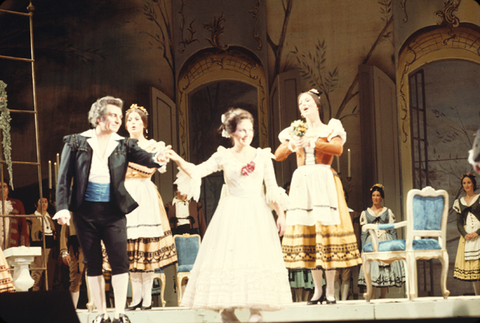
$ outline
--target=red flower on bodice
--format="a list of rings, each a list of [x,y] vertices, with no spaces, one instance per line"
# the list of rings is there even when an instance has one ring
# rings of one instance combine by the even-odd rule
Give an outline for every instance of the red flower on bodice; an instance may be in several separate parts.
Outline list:
[[[255,164],[253,161],[246,165],[247,166],[242,167],[241,172],[242,175],[247,176],[255,170]]]

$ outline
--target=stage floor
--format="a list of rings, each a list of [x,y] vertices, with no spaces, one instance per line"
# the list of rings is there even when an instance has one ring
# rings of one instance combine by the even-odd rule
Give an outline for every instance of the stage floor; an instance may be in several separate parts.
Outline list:
[[[364,300],[356,300],[339,302],[334,305],[315,305],[307,306],[305,302],[301,303],[294,303],[290,307],[280,311],[272,312],[262,312],[264,322],[320,322],[353,321],[422,320],[443,319],[442,321],[463,322],[478,322],[480,317],[480,297],[470,296],[449,297],[446,301],[440,297],[424,297],[409,301],[405,299],[390,299],[372,300],[369,304]],[[214,322],[221,322],[219,314],[213,311],[201,310],[197,311],[176,307],[167,307],[163,308],[154,308],[149,311],[142,311],[126,312],[133,323],[164,323],[177,322],[181,323]],[[91,323],[97,313],[89,313],[85,310],[78,310],[77,314],[81,323]],[[249,315],[249,310],[237,311],[237,315],[241,322],[247,322]],[[109,311],[109,316],[113,318],[114,313]]]

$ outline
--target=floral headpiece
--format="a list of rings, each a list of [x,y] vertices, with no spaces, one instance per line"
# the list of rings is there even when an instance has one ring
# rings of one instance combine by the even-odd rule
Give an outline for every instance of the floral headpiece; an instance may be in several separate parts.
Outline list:
[[[221,115],[221,121],[223,126],[222,133],[222,137],[229,138],[230,138],[230,135],[226,129],[225,125],[224,125],[227,120],[226,117],[226,113],[225,113]],[[239,115],[241,114],[237,111],[231,111],[228,119],[233,118],[231,117]]]
[[[466,177],[473,178],[475,178],[475,174],[468,172],[470,173],[467,173],[463,174],[461,178],[462,180]]]
[[[378,183],[374,185],[370,188],[370,191],[373,191],[374,188],[377,187],[382,189],[383,192],[385,190],[383,185],[379,183]]]
[[[320,97],[320,94],[318,90],[314,88],[311,89],[306,92],[312,94],[313,94],[317,96],[318,97]]]
[[[127,110],[125,114],[128,114],[130,111],[138,109],[145,113],[148,116],[149,115],[147,111],[143,106],[139,106],[136,104],[132,104],[128,110]]]

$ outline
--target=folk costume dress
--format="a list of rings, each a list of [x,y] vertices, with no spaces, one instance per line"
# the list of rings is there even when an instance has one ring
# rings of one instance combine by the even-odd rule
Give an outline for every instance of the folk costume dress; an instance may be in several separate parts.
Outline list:
[[[454,278],[467,281],[476,281],[480,280],[480,236],[469,240],[465,240],[465,235],[469,233],[476,232],[480,235],[480,195],[476,194],[469,206],[463,197],[454,201],[453,208],[457,214],[457,227],[461,235],[459,241],[455,263],[454,272]]]
[[[0,247],[0,293],[7,292],[11,292],[11,293],[15,292],[15,288],[14,287],[12,277],[10,271],[10,267],[7,262],[7,261],[4,256],[3,251]]]
[[[153,271],[158,268],[164,267],[178,260],[173,238],[168,219],[162,199],[158,191],[151,178],[157,169],[153,168],[149,168],[130,162],[126,173],[125,186],[128,192],[139,205],[135,210],[126,215],[127,221],[127,250],[129,261],[129,271]],[[149,139],[147,147],[141,147],[148,152],[154,152],[157,142]],[[165,171],[165,166],[160,169]]]
[[[405,280],[405,271],[403,262],[399,261],[395,261],[390,264],[377,261],[373,261],[370,268],[372,283],[373,286],[382,287],[393,287],[391,286],[401,287]],[[395,217],[393,212],[384,206],[377,216],[369,207],[367,210],[363,211],[360,217],[360,224],[363,225],[371,223],[380,224],[395,223]],[[396,229],[392,229],[388,230],[377,230],[378,241],[397,240],[397,234]],[[372,238],[369,232],[362,232],[361,238],[362,242],[362,248],[367,244],[372,242]],[[366,286],[363,270],[360,270],[359,274],[358,285]]]
[[[334,154],[339,154],[346,139],[346,133],[340,121],[336,119],[331,119],[327,126],[321,131],[315,135],[315,148],[297,149],[296,154],[298,167],[293,174],[290,189],[290,203],[286,211],[287,228],[282,243],[285,265],[290,269],[320,268],[325,269],[346,268],[362,264],[349,212],[344,196],[343,187],[340,179],[331,166]],[[282,143],[277,149],[276,154],[277,160],[285,160],[292,151],[288,148],[289,140],[293,140],[288,127],[279,134],[279,138]]]
[[[265,149],[258,148],[253,162],[255,166],[249,165],[247,172],[245,166],[233,154],[230,150],[220,146],[217,151],[205,162],[197,166],[189,164],[191,177],[180,170],[176,183],[180,192],[197,200],[200,194],[201,178],[218,171],[223,171],[225,183],[224,191],[213,217],[206,231],[187,285],[181,305],[195,309],[219,310],[229,308],[254,308],[260,310],[279,310],[291,304],[292,300],[288,277],[288,272],[283,261],[280,241],[274,219],[267,202],[281,202],[287,197],[283,190],[277,186],[272,161],[273,156],[269,148]],[[266,196],[264,195],[264,182],[266,187]]]

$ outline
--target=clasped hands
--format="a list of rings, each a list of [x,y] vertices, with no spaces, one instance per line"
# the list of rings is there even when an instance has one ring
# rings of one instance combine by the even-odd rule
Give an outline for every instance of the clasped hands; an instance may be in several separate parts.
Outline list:
[[[469,234],[465,235],[465,240],[470,240],[475,238],[479,235],[475,232],[471,232],[473,233],[467,233]]]
[[[289,146],[290,150],[295,151],[298,149],[309,148],[314,148],[315,146],[315,141],[316,141],[314,137],[306,136],[299,137],[297,136],[292,136],[290,141],[289,142]]]

